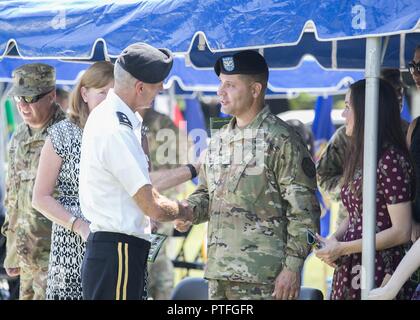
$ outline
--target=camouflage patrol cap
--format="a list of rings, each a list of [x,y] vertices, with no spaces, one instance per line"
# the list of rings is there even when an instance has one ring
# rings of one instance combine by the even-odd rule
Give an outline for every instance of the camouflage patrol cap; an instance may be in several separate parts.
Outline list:
[[[55,73],[55,69],[51,66],[46,64],[38,63],[31,64],[26,64],[21,66],[17,68],[13,71],[13,86],[10,92],[10,95],[17,96],[33,96],[48,92],[55,89],[56,82]]]

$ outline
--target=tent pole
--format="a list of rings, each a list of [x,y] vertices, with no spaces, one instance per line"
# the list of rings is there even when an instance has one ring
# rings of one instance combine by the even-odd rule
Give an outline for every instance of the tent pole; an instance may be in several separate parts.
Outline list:
[[[7,144],[9,140],[8,137],[8,126],[5,108],[5,104],[7,99],[6,93],[10,90],[10,85],[6,83],[2,83],[0,91],[0,190],[1,188],[0,197],[0,202],[2,202],[6,191],[5,188],[5,177],[7,149]]]
[[[378,122],[377,124],[379,82],[381,54],[381,37],[369,37],[366,42],[366,66],[365,70],[366,84],[365,109],[364,139],[363,178],[363,219],[362,258],[361,279],[362,299],[365,300],[370,290],[374,288],[375,262],[375,238],[376,234],[375,230],[376,222],[376,180],[377,158],[377,134]]]

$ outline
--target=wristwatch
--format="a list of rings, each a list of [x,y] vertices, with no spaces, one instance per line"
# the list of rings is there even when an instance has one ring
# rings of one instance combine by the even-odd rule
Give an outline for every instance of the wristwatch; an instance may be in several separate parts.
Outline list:
[[[197,172],[195,168],[192,164],[187,164],[186,166],[188,167],[191,173],[191,179],[195,179],[193,178],[197,177]]]

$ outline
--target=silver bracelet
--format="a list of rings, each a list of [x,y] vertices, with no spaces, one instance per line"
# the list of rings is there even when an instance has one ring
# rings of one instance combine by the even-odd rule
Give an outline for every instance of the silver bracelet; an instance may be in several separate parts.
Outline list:
[[[73,228],[76,220],[77,220],[77,217],[73,216],[69,219],[67,226],[68,229],[73,232]]]

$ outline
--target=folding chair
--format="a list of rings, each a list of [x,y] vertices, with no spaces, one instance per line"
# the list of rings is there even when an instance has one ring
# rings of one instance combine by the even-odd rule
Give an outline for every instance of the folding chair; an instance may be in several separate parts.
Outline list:
[[[172,290],[171,300],[208,300],[208,281],[202,278],[194,277],[186,277],[178,283],[176,287]]]

